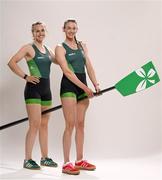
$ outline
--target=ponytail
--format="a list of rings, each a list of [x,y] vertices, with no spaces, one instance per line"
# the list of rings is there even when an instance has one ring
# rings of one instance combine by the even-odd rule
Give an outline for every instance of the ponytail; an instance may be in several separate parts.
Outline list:
[[[83,47],[80,41],[77,41],[76,36],[74,36],[74,39],[77,45],[78,49],[80,49],[84,51]]]
[[[74,39],[77,45],[78,49],[80,49],[83,55],[84,59],[86,59],[85,56],[84,48],[83,47],[81,43],[81,41],[77,41],[76,36],[74,36]]]

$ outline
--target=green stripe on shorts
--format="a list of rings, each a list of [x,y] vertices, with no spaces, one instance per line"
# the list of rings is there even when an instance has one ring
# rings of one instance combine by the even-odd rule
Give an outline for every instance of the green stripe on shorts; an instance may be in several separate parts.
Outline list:
[[[52,100],[45,101],[41,101],[41,99],[27,99],[25,100],[26,104],[39,104],[43,106],[51,106],[52,104]]]
[[[67,93],[62,93],[61,96],[61,98],[67,97],[71,97],[76,98],[76,94],[72,92],[65,92]]]
[[[25,100],[26,104],[41,104],[41,99],[27,99]]]
[[[88,97],[86,93],[84,93],[79,96],[78,96],[77,100],[78,98],[78,100],[83,98]]]
[[[52,104],[52,100],[47,100],[49,101],[41,101],[41,105],[44,106],[51,106]]]

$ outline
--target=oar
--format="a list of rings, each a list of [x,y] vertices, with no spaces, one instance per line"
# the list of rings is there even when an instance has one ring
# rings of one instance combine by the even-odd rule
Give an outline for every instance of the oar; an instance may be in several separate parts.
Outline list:
[[[122,79],[113,86],[102,90],[101,89],[100,93],[94,93],[94,96],[97,96],[112,90],[116,89],[121,95],[126,96],[130,95],[148,88],[154,85],[160,81],[159,77],[155,68],[152,62],[153,61],[151,61],[147,63],[140,68],[135,71],[134,71]],[[28,117],[21,119],[5,125],[1,126],[0,125],[0,130],[6,129],[7,128],[21,123],[28,120]],[[47,110],[43,111],[42,114],[45,114],[50,112],[55,111],[63,107],[61,106],[63,105],[59,105],[57,106]]]

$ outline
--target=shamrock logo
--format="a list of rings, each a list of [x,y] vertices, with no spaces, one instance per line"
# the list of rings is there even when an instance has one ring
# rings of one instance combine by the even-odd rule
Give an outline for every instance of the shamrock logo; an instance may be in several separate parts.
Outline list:
[[[150,78],[152,78],[155,74],[156,73],[154,69],[151,68],[148,72],[147,75],[143,68],[141,68],[135,71],[136,72],[138,76],[142,77],[143,79],[138,85],[136,89],[136,92],[146,89],[148,81],[149,82],[153,84],[155,83],[155,80],[151,80]]]

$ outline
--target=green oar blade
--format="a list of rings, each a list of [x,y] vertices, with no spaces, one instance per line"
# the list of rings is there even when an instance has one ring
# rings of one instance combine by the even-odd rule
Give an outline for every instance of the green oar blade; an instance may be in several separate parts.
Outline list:
[[[151,61],[144,65],[140,68],[135,71],[134,71],[125,77],[126,78],[121,79],[117,84],[116,82],[115,88],[124,96],[130,95],[137,92],[144,90],[154,85],[160,81],[159,77],[155,68],[152,62],[153,61]]]

